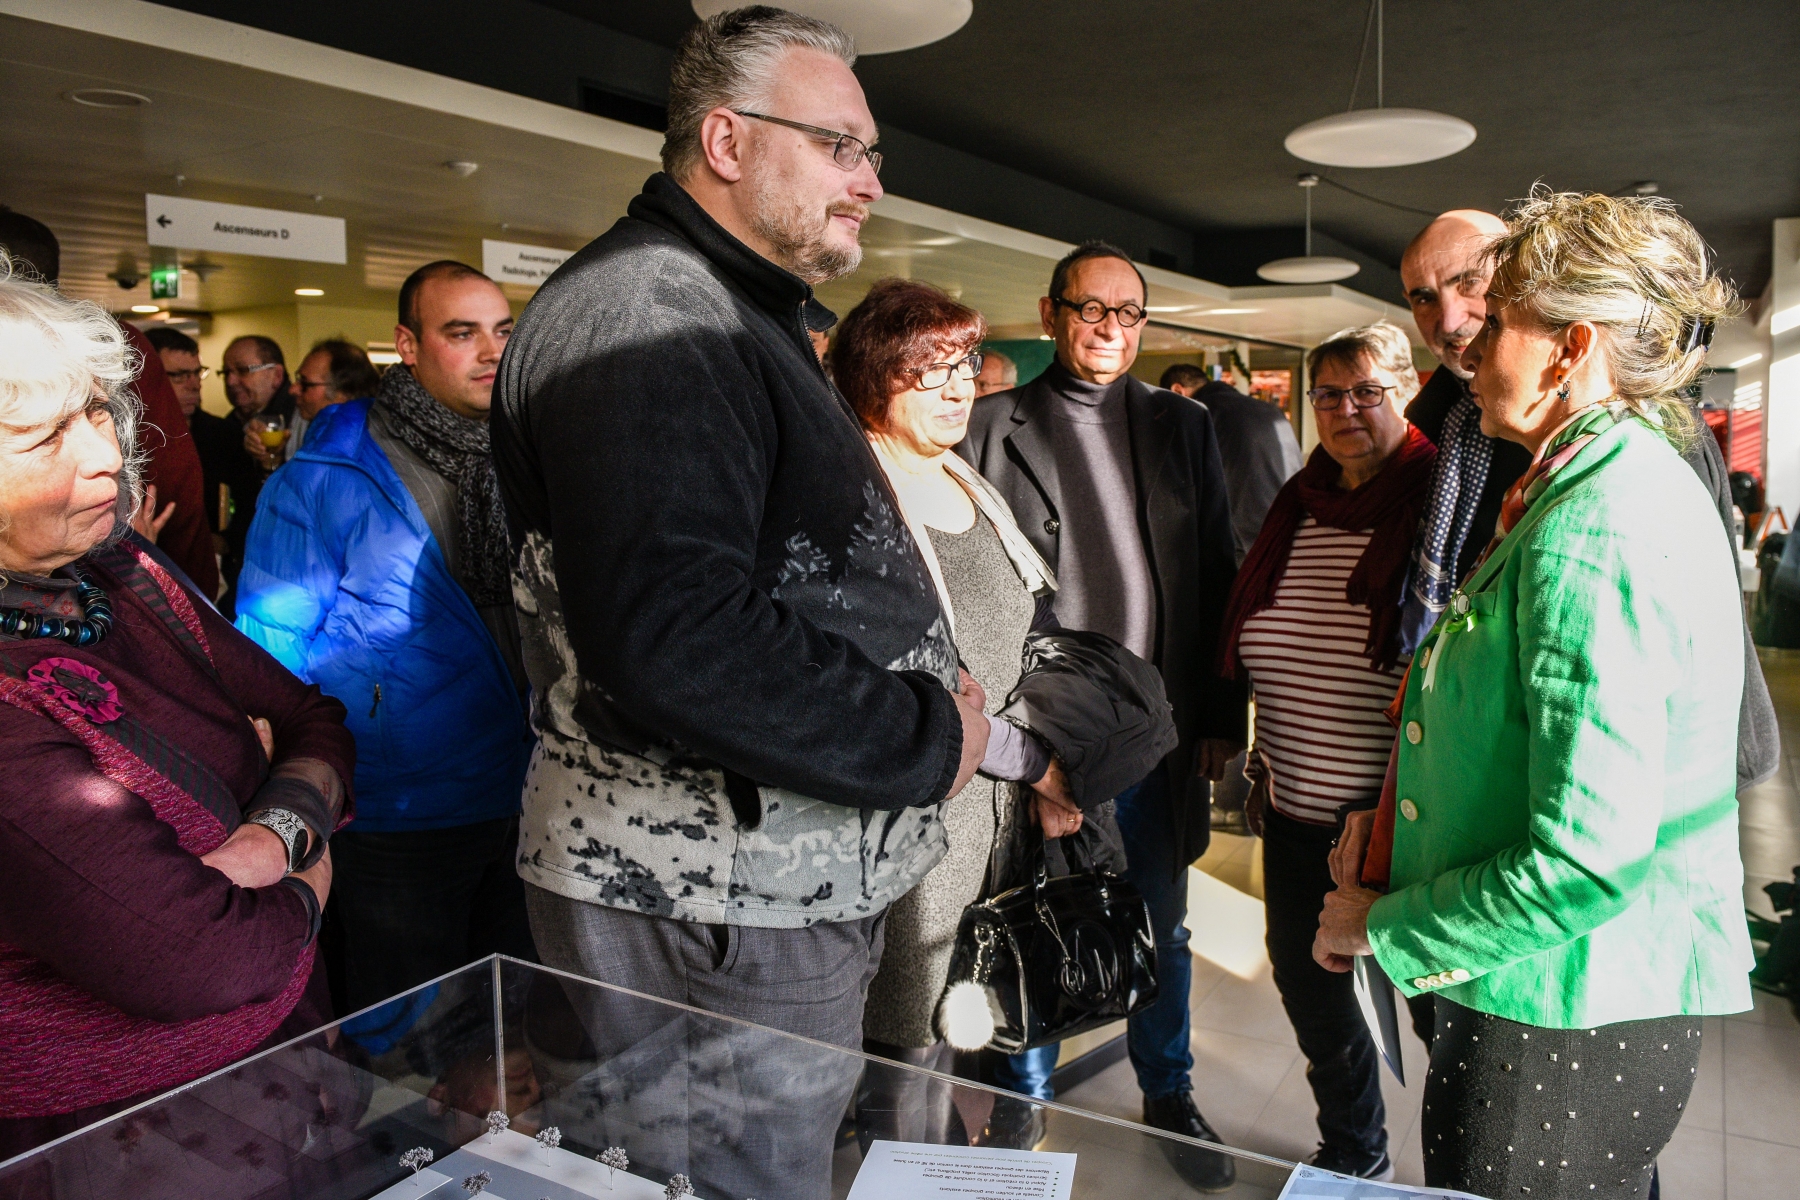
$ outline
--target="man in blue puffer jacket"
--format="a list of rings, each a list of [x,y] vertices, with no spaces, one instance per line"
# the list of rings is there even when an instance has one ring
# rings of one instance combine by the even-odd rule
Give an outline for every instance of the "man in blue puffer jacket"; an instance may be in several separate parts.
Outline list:
[[[239,582],[238,626],[296,673],[346,705],[357,744],[357,819],[334,837],[333,913],[342,936],[345,998],[354,1011],[495,951],[535,958],[515,864],[521,787],[532,743],[510,582],[507,534],[489,448],[488,413],[496,369],[513,324],[509,303],[488,277],[460,263],[438,262],[418,269],[402,286],[396,346],[403,363],[388,370],[377,394],[323,411],[294,459],[271,476],[261,494]]]

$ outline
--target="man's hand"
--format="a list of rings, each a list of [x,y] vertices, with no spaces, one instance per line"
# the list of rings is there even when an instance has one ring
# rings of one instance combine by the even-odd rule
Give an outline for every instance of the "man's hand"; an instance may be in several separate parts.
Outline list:
[[[1044,775],[1032,785],[1032,815],[1047,840],[1073,834],[1082,827],[1084,815],[1073,799],[1070,792],[1066,775],[1058,760],[1053,758]]]
[[[959,684],[963,696],[971,700],[975,707],[985,712],[987,700],[985,691],[976,679],[966,669],[959,667]]]
[[[246,823],[237,828],[222,845],[202,857],[201,862],[225,874],[236,886],[247,888],[268,887],[278,882],[287,874],[288,850],[281,837],[272,830],[262,825]]]
[[[1224,739],[1209,738],[1200,740],[1197,745],[1194,759],[1196,776],[1206,778],[1215,782],[1221,781],[1230,762],[1244,750],[1244,745]]]
[[[961,720],[963,732],[960,765],[951,789],[945,799],[956,796],[977,773],[986,756],[991,729],[983,709],[985,699],[979,686],[964,671],[964,692],[953,694]]]
[[[160,514],[156,513],[157,490],[154,484],[146,485],[144,498],[131,522],[133,529],[152,544],[157,543],[160,533],[171,518],[176,506],[176,502],[171,502],[163,508]]]
[[[1359,887],[1341,887],[1326,895],[1313,950],[1314,960],[1327,970],[1342,973],[1352,970],[1352,960],[1355,955],[1373,953],[1367,931],[1369,908],[1381,897],[1380,893]]]
[[[1330,853],[1328,861],[1332,879],[1338,888],[1360,888],[1362,867],[1369,847],[1377,810],[1355,811],[1347,815],[1343,832]]]
[[[243,443],[244,450],[266,471],[272,471],[278,465],[271,450],[263,444],[260,436],[265,427],[261,421],[251,420],[246,425]]]

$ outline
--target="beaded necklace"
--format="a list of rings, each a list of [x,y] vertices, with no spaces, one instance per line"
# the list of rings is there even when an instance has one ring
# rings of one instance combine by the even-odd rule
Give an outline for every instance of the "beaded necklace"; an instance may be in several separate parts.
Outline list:
[[[16,607],[0,607],[0,634],[27,639],[52,638],[61,640],[73,647],[87,647],[97,644],[109,633],[113,623],[112,609],[105,591],[83,573],[72,569],[76,584],[77,597],[83,609],[83,619],[76,621],[29,611]]]

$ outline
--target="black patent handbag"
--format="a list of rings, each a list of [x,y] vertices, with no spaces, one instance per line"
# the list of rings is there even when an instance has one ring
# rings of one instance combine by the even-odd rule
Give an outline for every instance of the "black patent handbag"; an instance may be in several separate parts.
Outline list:
[[[1156,951],[1148,910],[1138,891],[1125,879],[1097,867],[1049,879],[1040,837],[1033,837],[1026,883],[966,908],[961,918],[939,1016],[939,1032],[956,1049],[989,1048],[1010,1054],[1056,1042],[1125,1018],[1152,1003],[1158,991]]]

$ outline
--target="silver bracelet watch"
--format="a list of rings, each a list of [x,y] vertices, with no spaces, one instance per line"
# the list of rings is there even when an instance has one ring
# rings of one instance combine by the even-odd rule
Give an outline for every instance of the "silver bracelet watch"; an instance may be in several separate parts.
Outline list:
[[[289,810],[280,808],[263,809],[248,818],[248,822],[264,826],[277,834],[286,846],[288,857],[287,873],[291,874],[297,870],[308,849],[307,827],[302,819]]]

